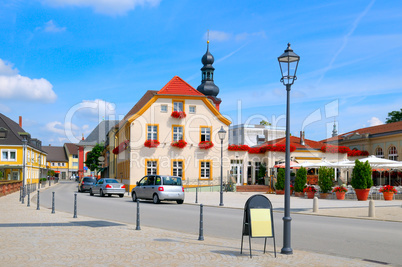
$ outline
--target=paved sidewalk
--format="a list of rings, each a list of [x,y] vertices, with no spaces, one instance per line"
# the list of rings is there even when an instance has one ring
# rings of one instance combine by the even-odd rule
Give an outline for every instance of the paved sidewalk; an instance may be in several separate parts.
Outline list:
[[[295,250],[293,255],[284,256],[279,253],[274,259],[272,241],[268,239],[266,255],[262,253],[263,245],[253,239],[253,258],[249,257],[247,253],[248,243],[245,242],[246,254],[241,255],[239,251],[240,245],[240,240],[221,239],[205,236],[205,241],[198,241],[198,234],[193,235],[145,227],[142,226],[140,231],[135,230],[135,225],[100,220],[79,215],[75,220],[71,214],[57,211],[52,215],[50,209],[42,208],[36,211],[36,205],[31,202],[31,208],[19,202],[19,193],[15,193],[0,198],[0,234],[1,238],[0,255],[0,266],[76,266],[84,264],[91,266],[154,266],[158,264],[165,266],[281,266],[307,265],[312,266],[374,266],[374,264],[360,260]],[[249,194],[240,194],[245,199],[249,198]],[[200,197],[212,197],[203,193]],[[230,195],[225,195],[228,204]],[[191,194],[187,194],[187,199],[191,199]],[[240,197],[233,193],[237,200]],[[276,247],[279,252],[281,247]],[[243,202],[238,200],[239,205]]]
[[[346,200],[326,199],[318,199],[318,213],[313,213],[313,200],[311,199],[296,197],[292,196],[290,201],[291,213],[301,213],[306,214],[353,218],[402,222],[402,200],[394,200],[390,201],[378,200],[374,200],[375,210],[375,217],[368,217],[369,205],[369,201]],[[237,208],[244,209],[244,205],[248,198],[256,194],[260,194],[262,193],[250,192],[223,192],[223,199],[224,207]],[[219,192],[198,192],[198,204],[202,204],[208,206],[219,206],[220,198]],[[274,209],[274,212],[283,212],[284,208],[284,195],[266,194],[262,194],[270,200]],[[185,203],[190,204],[195,204],[196,194],[195,192],[186,192],[185,199]]]

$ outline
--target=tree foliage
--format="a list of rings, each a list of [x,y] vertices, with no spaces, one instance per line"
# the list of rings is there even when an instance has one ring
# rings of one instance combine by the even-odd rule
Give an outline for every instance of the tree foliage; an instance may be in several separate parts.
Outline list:
[[[302,167],[298,170],[297,170],[294,187],[295,192],[303,192],[304,186],[306,185],[307,181],[307,169],[303,167]]]
[[[373,184],[373,181],[371,177],[371,169],[370,165],[367,160],[365,163],[363,163],[356,159],[355,163],[355,167],[353,168],[351,184],[352,184],[353,188],[358,189],[366,189],[370,188]]]
[[[332,188],[334,177],[334,169],[326,167],[320,167],[319,169],[319,173],[318,184],[320,187],[322,193],[327,193],[332,190]]]
[[[92,150],[87,155],[87,160],[84,162],[87,167],[92,171],[98,170],[99,168],[99,162],[98,158],[101,156],[104,149],[105,148],[103,143],[99,144],[96,144]]]
[[[281,169],[278,170],[277,179],[277,181],[275,185],[275,189],[278,190],[284,190],[285,186],[285,170],[281,168]]]
[[[52,177],[56,176],[55,175],[55,171],[54,170],[50,170],[47,172],[47,176]]]
[[[263,120],[261,120],[260,123],[260,125],[269,126],[271,125],[271,123],[267,121]]]
[[[388,113],[388,118],[386,118],[386,122],[387,124],[390,123],[401,121],[402,121],[402,107],[400,111],[393,111]]]

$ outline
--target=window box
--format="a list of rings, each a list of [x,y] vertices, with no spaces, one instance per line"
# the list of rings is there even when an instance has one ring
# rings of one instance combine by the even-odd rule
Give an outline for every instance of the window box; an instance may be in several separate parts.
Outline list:
[[[199,146],[200,149],[209,149],[213,147],[215,145],[210,141],[201,141],[198,146]]]
[[[172,142],[171,145],[171,146],[176,147],[182,149],[187,145],[187,141],[186,143],[184,140],[180,140],[176,142]]]
[[[181,119],[186,117],[186,113],[183,111],[173,111],[171,115],[174,119],[175,118]]]
[[[229,151],[247,151],[251,148],[247,145],[229,145],[228,148]]]
[[[118,154],[127,149],[127,148],[129,144],[129,140],[127,140],[125,141],[120,144],[119,145],[118,147],[114,148],[112,152],[114,153],[112,154]]]
[[[149,148],[156,147],[160,144],[160,142],[156,140],[146,140],[144,144],[144,146]]]

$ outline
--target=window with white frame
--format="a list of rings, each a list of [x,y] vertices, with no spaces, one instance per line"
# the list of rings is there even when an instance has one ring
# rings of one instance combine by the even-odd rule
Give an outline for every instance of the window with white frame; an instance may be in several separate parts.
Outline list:
[[[176,176],[183,177],[183,161],[173,161],[172,172],[173,176]]]
[[[148,125],[147,128],[147,140],[158,140],[158,126],[156,125]]]
[[[166,113],[167,111],[167,105],[161,105],[161,111],[162,113]]]
[[[147,175],[157,174],[157,161],[153,161],[149,160],[148,162],[147,160]]]
[[[27,151],[27,162],[31,162],[31,151]]]
[[[17,154],[16,150],[12,149],[2,149],[1,152],[1,160],[4,161],[16,161]]]
[[[196,106],[189,106],[189,113],[195,114],[196,112]]]
[[[396,147],[395,146],[391,146],[389,149],[388,158],[391,160],[397,160],[398,156]]]
[[[376,157],[380,158],[384,158],[384,156],[383,151],[381,147],[377,147],[375,153]]]
[[[201,141],[200,139],[201,143],[203,141],[210,141],[211,130],[210,127],[201,127]]]
[[[77,154],[73,154],[72,157],[74,159],[78,159],[78,155]]]
[[[173,109],[174,111],[178,111],[179,112],[184,111],[183,108],[183,102],[173,102]]]
[[[73,167],[78,167],[78,162],[73,162]]]
[[[184,140],[183,137],[183,127],[181,126],[173,126],[173,141],[176,142],[180,140]]]
[[[208,161],[201,161],[200,164],[200,179],[209,179],[211,178],[210,173],[211,175],[211,169],[210,162]]]

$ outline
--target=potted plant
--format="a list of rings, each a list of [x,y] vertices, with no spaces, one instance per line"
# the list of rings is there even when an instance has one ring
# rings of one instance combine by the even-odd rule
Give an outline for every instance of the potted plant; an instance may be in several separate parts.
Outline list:
[[[327,198],[332,188],[332,186],[334,175],[334,171],[332,168],[324,167],[320,167],[319,169],[319,173],[318,184],[320,187],[321,192],[320,194],[320,198]]]
[[[395,186],[388,185],[386,185],[381,188],[380,188],[379,192],[383,193],[384,199],[384,200],[389,201],[391,201],[393,199],[393,195],[398,192],[397,191],[394,187]]]
[[[306,193],[308,198],[311,199],[313,199],[315,194],[317,191],[314,186],[308,186],[304,188],[305,189],[302,191]]]
[[[303,191],[304,187],[307,182],[307,172],[306,168],[302,167],[298,170],[297,171],[294,186],[295,196],[304,197],[304,193]]]
[[[173,111],[171,114],[172,117],[175,118],[181,119],[186,117],[186,113],[183,111]]]
[[[171,145],[172,147],[176,147],[182,149],[187,145],[187,144],[188,143],[183,140],[178,140],[180,141],[172,142]]]
[[[275,185],[276,194],[278,195],[282,195],[284,194],[285,182],[285,171],[284,169],[280,169],[278,170],[277,181]]]
[[[355,190],[357,198],[360,201],[366,201],[368,197],[370,189],[373,184],[373,182],[371,176],[371,169],[370,165],[367,160],[365,163],[363,163],[356,159],[355,162],[355,166],[353,169],[351,182],[352,186]]]
[[[150,148],[157,147],[160,143],[159,141],[155,140],[146,140],[144,144],[144,146]]]
[[[210,141],[201,141],[199,144],[199,148],[202,149],[209,149],[213,147],[215,145]]]
[[[340,200],[344,200],[345,198],[345,193],[347,192],[347,188],[343,185],[339,186],[338,186],[333,189],[332,192],[335,192],[336,194],[337,199]]]

